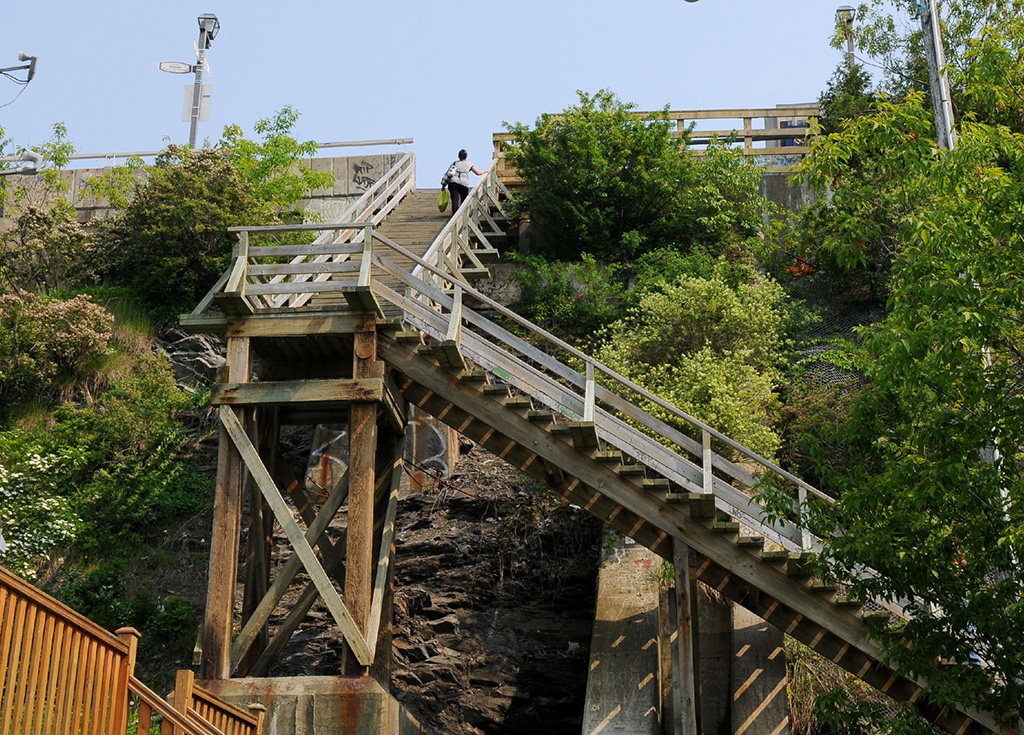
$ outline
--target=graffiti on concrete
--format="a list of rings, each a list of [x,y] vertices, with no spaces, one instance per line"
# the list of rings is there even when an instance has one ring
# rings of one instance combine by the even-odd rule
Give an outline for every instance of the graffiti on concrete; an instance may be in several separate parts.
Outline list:
[[[352,184],[359,190],[364,191],[370,188],[377,180],[374,175],[376,167],[371,161],[364,159],[352,162]]]

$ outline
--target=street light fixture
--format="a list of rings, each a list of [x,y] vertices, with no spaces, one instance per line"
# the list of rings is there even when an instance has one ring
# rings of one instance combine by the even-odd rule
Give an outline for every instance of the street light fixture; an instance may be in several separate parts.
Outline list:
[[[835,15],[837,26],[841,25],[847,41],[847,61],[849,69],[853,70],[855,63],[853,25],[856,15],[856,9],[849,5],[844,5],[837,8]]]
[[[195,148],[202,95],[202,76],[205,64],[205,53],[220,30],[220,22],[213,13],[204,13],[197,18],[200,36],[196,51],[197,62],[194,68],[195,80],[193,92],[189,140],[189,147]]]
[[[37,57],[28,54],[23,51],[18,54],[19,61],[28,62],[27,64],[3,68],[0,68],[0,73],[19,84],[26,85],[34,78],[37,60]],[[27,70],[27,76],[25,80],[20,80],[10,76],[8,73],[14,71],[19,71],[22,70]]]

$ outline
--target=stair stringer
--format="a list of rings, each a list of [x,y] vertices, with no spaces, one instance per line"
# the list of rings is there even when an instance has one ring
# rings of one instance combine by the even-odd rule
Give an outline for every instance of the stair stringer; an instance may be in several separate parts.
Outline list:
[[[679,539],[697,552],[697,579],[756,614],[872,686],[900,701],[912,702],[928,721],[956,735],[967,732],[974,722],[996,733],[1006,732],[990,715],[970,710],[944,711],[923,699],[924,686],[885,665],[881,647],[869,637],[866,619],[843,609],[737,545],[675,506],[621,477],[606,466],[478,390],[461,382],[458,377],[389,337],[379,339],[378,354],[397,374],[394,380],[404,397],[431,415],[541,482],[609,525],[665,558],[672,559],[672,539]]]

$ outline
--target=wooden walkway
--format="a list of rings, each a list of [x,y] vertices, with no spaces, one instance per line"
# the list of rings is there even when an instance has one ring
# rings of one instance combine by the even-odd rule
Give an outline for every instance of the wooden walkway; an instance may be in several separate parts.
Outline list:
[[[354,670],[374,670],[379,633],[386,628],[386,594],[401,453],[396,447],[407,425],[407,408],[413,404],[677,566],[677,591],[698,579],[896,700],[912,702],[933,724],[958,735],[975,728],[1010,733],[990,713],[938,708],[928,701],[927,683],[890,668],[867,623],[870,615],[904,615],[902,606],[888,601],[851,600],[836,583],[814,577],[807,561],[822,546],[804,516],[809,502],[834,502],[821,491],[542,330],[470,286],[497,252],[488,239],[505,221],[495,163],[453,220],[436,211],[436,191],[406,192],[387,217],[361,227],[359,242],[242,250],[220,290],[207,301],[232,307],[219,322],[198,311],[182,323],[198,331],[225,331],[228,336],[228,370],[211,395],[222,422],[221,458],[203,656],[207,679],[226,679],[243,669],[248,651],[271,657],[273,648],[256,637],[288,583],[260,579],[252,604],[243,610],[244,630],[234,636],[234,591],[244,478],[250,475],[295,548],[295,569],[305,568],[349,644]],[[302,508],[302,489],[281,467],[272,439],[280,424],[348,422],[350,455],[348,538],[320,562],[311,548],[323,542],[310,516],[304,535],[281,497],[283,487]],[[760,504],[757,487],[767,482],[791,493],[792,513],[783,520]],[[282,307],[265,297],[269,290],[319,299],[316,311]],[[344,557],[345,600],[334,589],[329,576]],[[694,650],[680,613],[680,660],[686,662]],[[298,257],[290,266],[260,263],[277,251]],[[253,357],[275,370],[254,376]],[[467,307],[482,303],[501,323]],[[267,431],[258,448],[249,438]],[[335,512],[325,506],[323,524]],[[292,634],[278,629],[274,639]]]

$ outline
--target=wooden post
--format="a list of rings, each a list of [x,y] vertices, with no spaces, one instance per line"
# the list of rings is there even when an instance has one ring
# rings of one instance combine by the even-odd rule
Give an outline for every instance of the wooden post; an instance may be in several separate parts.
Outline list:
[[[118,677],[117,688],[113,704],[112,731],[116,733],[126,732],[130,706],[129,679],[134,673],[139,638],[140,634],[135,628],[124,627],[117,630],[115,634],[128,648],[128,653],[123,663],[123,668]]]
[[[706,430],[702,430],[702,457],[703,491],[706,494],[713,494],[713,480],[712,467],[713,457],[711,445],[711,434]]]
[[[349,434],[350,440],[349,497],[345,598],[346,605],[361,634],[366,635],[369,630],[375,560],[373,553],[376,428],[377,405],[370,402],[353,402],[350,406]],[[354,355],[353,378],[372,378],[376,370],[376,345],[377,341],[375,316],[369,314],[363,318],[354,335]],[[361,673],[361,668],[349,665],[347,673]]]
[[[675,573],[675,589],[678,624],[679,667],[676,673],[679,678],[680,701],[676,715],[681,721],[683,735],[697,735],[701,732],[699,688],[699,657],[697,649],[696,616],[695,581],[691,572],[691,549],[677,538],[673,540],[673,561]]]
[[[230,650],[241,523],[241,503],[246,474],[240,455],[223,426],[220,431],[218,466],[211,545],[207,601],[203,638],[203,654],[201,672],[203,679],[225,679],[230,677]],[[228,337],[225,382],[248,382],[251,374],[251,356],[249,339],[245,337]],[[243,408],[232,409],[244,424]]]
[[[175,685],[173,695],[173,705],[174,709],[187,719],[188,710],[192,707],[192,703],[194,680],[194,674],[190,669],[177,670]],[[174,726],[173,731],[173,735],[187,735],[185,729],[178,726]]]
[[[267,503],[256,484],[250,479],[248,483],[249,517],[245,566],[246,574],[242,610],[242,625],[247,622],[267,592],[269,585],[271,548],[273,537],[273,516]],[[256,428],[258,432],[258,438],[255,443],[259,446],[261,455],[271,474],[275,475],[275,466],[278,454],[276,445],[278,437],[277,407],[262,407],[257,410]],[[257,637],[257,642],[238,665],[238,675],[246,676],[269,641],[268,630],[265,623]],[[250,438],[254,432],[250,431]]]

